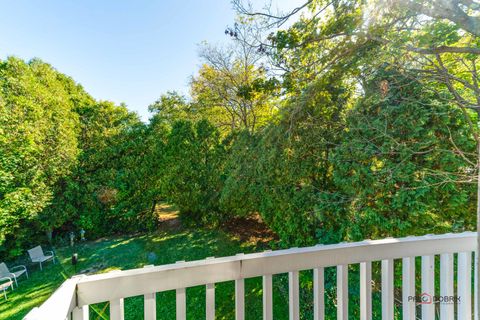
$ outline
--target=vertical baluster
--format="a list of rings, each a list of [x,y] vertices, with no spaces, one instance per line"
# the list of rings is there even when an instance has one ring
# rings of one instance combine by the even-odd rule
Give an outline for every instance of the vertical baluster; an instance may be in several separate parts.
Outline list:
[[[360,264],[360,320],[372,320],[372,292],[371,269],[371,263],[369,260],[368,262],[364,262]]]
[[[214,320],[215,318],[215,284],[207,284],[206,287],[206,319],[209,320]]]
[[[289,319],[292,320],[299,320],[299,272],[297,271],[291,271],[293,272],[289,272]]]
[[[393,277],[393,270],[394,262],[391,258],[387,260],[382,260],[381,264],[382,268],[381,273],[382,303],[382,320],[393,320],[394,314],[394,291],[393,284],[394,286]]]
[[[245,316],[245,298],[244,300],[245,292],[245,283],[244,279],[238,279],[236,280],[235,281],[235,319],[238,320],[244,320]],[[241,253],[240,253],[235,256],[242,258],[241,257],[245,254]]]
[[[124,320],[124,299],[117,299],[119,300],[114,300],[110,301],[110,319],[113,320]]]
[[[155,320],[156,318],[156,293],[146,293],[148,294],[144,294],[144,319],[147,320]],[[154,266],[152,265],[147,265],[143,267],[146,268],[150,268]]]
[[[273,318],[272,297],[272,275],[264,275],[263,278],[263,319],[266,320],[272,320]]]
[[[206,320],[214,320],[215,318],[215,285],[216,284],[212,283],[206,285]],[[214,257],[208,257],[207,260],[215,259],[214,258]]]
[[[186,320],[186,288],[178,288],[180,289],[176,289],[176,320]],[[182,263],[186,261],[184,261],[178,261],[175,263]]]
[[[239,280],[235,280],[235,319],[238,320],[244,320],[245,315],[244,306],[244,296],[245,288],[244,290],[245,283],[244,279],[237,279]]]
[[[432,254],[432,256],[422,256],[422,268],[421,272],[422,278],[421,277],[422,289],[422,297],[425,301],[431,303],[422,303],[422,320],[435,320],[435,305],[433,302],[433,298],[435,293],[434,286],[434,262],[435,258]]]
[[[458,254],[458,269],[457,273],[458,283],[457,288],[458,292],[457,295],[459,299],[457,307],[458,307],[458,318],[464,320],[471,320],[472,311],[471,306],[471,277],[472,261],[471,252],[462,252]]]
[[[179,288],[181,289],[176,289],[176,319],[179,320],[185,320],[186,318],[186,289],[184,288]]]
[[[440,293],[441,297],[453,297],[454,292],[453,281],[454,274],[453,273],[453,254],[448,253],[446,254],[440,254]],[[444,302],[440,302],[440,320],[447,320],[454,319],[454,304],[447,301],[442,301]]]
[[[80,308],[78,307],[74,308],[72,312],[72,319],[75,320],[89,320],[89,306],[87,305]]]
[[[348,320],[348,265],[338,265],[337,268],[337,320]]]
[[[324,293],[325,295],[324,286],[324,268],[317,268],[313,270],[314,288],[313,287],[314,293],[314,320],[324,320],[325,315],[325,308]]]
[[[403,320],[416,319],[415,296],[415,257],[407,257],[402,259],[402,296]]]
[[[474,318],[475,320],[479,320],[478,307],[479,307],[478,302],[478,256],[478,252],[475,252],[474,255],[475,259],[474,264]]]
[[[149,294],[144,294],[144,319],[147,320],[155,320],[156,318],[156,294],[154,293],[147,293]]]

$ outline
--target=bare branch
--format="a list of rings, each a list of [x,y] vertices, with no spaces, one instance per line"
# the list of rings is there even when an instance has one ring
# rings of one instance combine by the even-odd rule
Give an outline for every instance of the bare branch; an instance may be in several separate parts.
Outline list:
[[[449,20],[473,35],[480,36],[480,17],[476,16],[470,16],[458,6],[458,2],[449,0],[435,0],[424,4],[411,0],[406,1],[399,1],[397,5],[403,6],[417,13],[425,15],[433,18]]]
[[[265,12],[252,11],[244,6],[243,1],[239,0],[234,0],[233,3],[235,10],[241,14],[248,16],[258,16],[266,18],[275,20],[275,24],[280,27],[284,23],[291,17],[295,15],[300,11],[305,8],[313,2],[313,0],[308,0],[301,5],[293,9],[288,13],[281,15]]]
[[[457,47],[443,46],[427,48],[420,48],[411,46],[407,46],[407,50],[423,54],[433,54],[452,53],[473,54],[480,55],[480,48],[474,47]]]

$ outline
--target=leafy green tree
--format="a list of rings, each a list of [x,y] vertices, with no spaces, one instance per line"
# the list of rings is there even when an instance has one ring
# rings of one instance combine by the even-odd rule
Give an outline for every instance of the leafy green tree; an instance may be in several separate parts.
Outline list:
[[[64,187],[58,195],[59,199],[57,210],[67,211],[76,225],[88,231],[93,235],[101,235],[121,229],[121,217],[115,214],[114,206],[118,203],[119,195],[118,177],[129,167],[124,163],[132,158],[127,157],[136,152],[135,146],[142,145],[132,138],[132,132],[141,133],[140,121],[137,115],[131,112],[123,105],[117,106],[110,102],[100,102],[89,105],[85,105],[77,110],[80,120],[80,126],[79,145],[82,151],[78,158],[78,164],[64,185]]]
[[[205,62],[200,69],[197,76],[192,78],[191,87],[192,103],[201,117],[207,119],[225,134],[239,130],[246,130],[252,133],[267,124],[270,119],[276,114],[277,108],[275,102],[275,85],[267,79],[265,67],[257,66],[258,54],[254,49],[246,47],[233,47],[226,50],[206,45],[202,49],[201,55]]]
[[[143,230],[152,230],[157,226],[156,207],[159,202],[164,199],[161,188],[163,180],[163,159],[168,131],[139,123],[124,131],[117,139],[117,146],[111,150],[112,155],[121,154],[117,168],[115,185],[118,192],[117,201],[112,211],[117,221],[116,225],[124,230],[134,231]]]
[[[54,195],[54,187],[57,182],[70,173],[75,164],[78,152],[77,131],[78,117],[74,110],[74,105],[64,84],[65,78],[50,66],[36,59],[26,63],[14,57],[0,62],[0,230],[0,245],[8,238],[13,238],[29,231],[21,228],[24,223],[30,222],[44,209],[48,206]],[[9,244],[10,250],[16,250],[21,244],[11,240]]]
[[[475,211],[470,199],[474,191],[474,185],[457,183],[467,177],[475,160],[475,141],[460,110],[449,104],[416,80],[415,75],[403,74],[391,67],[376,72],[369,81],[365,95],[349,113],[347,119],[348,129],[334,156],[335,169],[333,174],[335,182],[342,194],[337,196],[347,204],[348,220],[348,238],[355,240],[396,236],[468,230],[474,226],[476,217],[464,213]]]
[[[225,211],[241,215],[258,212],[269,227],[277,233],[285,246],[311,244],[316,241],[315,233],[320,226],[316,211],[320,192],[335,192],[332,175],[333,165],[330,158],[341,138],[344,130],[344,114],[351,91],[339,78],[332,76],[332,78],[314,83],[300,96],[290,100],[280,114],[279,121],[254,135],[241,134],[229,149],[230,153],[226,166],[226,178],[221,200]],[[333,220],[325,222],[333,225]]]
[[[270,28],[271,33],[266,33],[253,45],[270,57],[274,66],[284,71],[280,76],[285,91],[293,95],[299,95],[311,82],[327,77],[333,70],[348,83],[354,84],[357,88],[357,93],[350,102],[356,106],[355,100],[370,101],[365,99],[372,73],[389,65],[405,73],[419,86],[435,93],[435,97],[428,99],[426,104],[416,103],[415,108],[425,108],[426,114],[432,114],[430,102],[452,107],[459,106],[460,114],[448,109],[449,117],[463,116],[462,126],[454,129],[464,134],[463,141],[467,141],[474,137],[478,144],[478,116],[480,101],[478,82],[479,55],[478,44],[478,12],[480,8],[475,1],[425,1],[421,0],[403,1],[337,1],[309,0],[286,14],[278,14],[270,10],[255,12],[241,0],[233,2],[240,15],[261,21]],[[448,178],[456,181],[458,190],[472,190],[462,184],[480,183],[475,174],[478,170],[477,160],[468,163],[469,169],[458,165],[456,174],[439,165],[437,170],[449,172]],[[328,212],[344,215],[344,208],[335,208],[335,203],[345,201],[335,197],[329,202],[329,196],[321,202],[331,205]],[[468,143],[463,143],[464,150],[459,149],[459,153],[471,156]],[[464,227],[471,227],[472,211],[468,211]],[[298,19],[287,28],[279,28],[295,15]],[[441,147],[451,146],[447,150],[453,150],[448,135],[442,135],[446,139]],[[456,228],[449,218],[440,216],[448,220],[436,223]],[[351,121],[347,126],[347,130],[351,130],[350,125],[358,125]],[[450,121],[461,121],[455,118]],[[388,86],[388,81],[382,84]],[[391,230],[396,233],[401,230]],[[477,213],[480,208],[477,204]],[[421,96],[425,97],[423,90]]]
[[[172,92],[168,92],[162,96],[152,104],[149,107],[149,111],[154,114],[150,120],[150,125],[154,127],[159,127],[160,124],[171,126],[175,121],[182,120],[189,120],[196,121],[199,117],[198,110],[195,109],[195,106],[190,103],[187,98],[174,91]]]
[[[187,121],[179,121],[175,122],[168,136],[164,157],[162,171],[164,183],[162,189],[168,200],[177,205],[184,216],[189,218],[193,222],[217,222],[222,218],[219,212],[219,207],[218,203],[221,189],[222,177],[222,167],[223,149],[220,143],[218,130],[206,120],[202,120],[194,124]]]
[[[229,135],[223,142],[226,149],[225,168],[225,179],[221,193],[220,204],[222,212],[226,212],[233,216],[245,217],[258,212],[260,196],[258,192],[259,183],[255,165],[258,161],[262,150],[260,149],[259,144],[263,132],[253,133],[244,130]]]

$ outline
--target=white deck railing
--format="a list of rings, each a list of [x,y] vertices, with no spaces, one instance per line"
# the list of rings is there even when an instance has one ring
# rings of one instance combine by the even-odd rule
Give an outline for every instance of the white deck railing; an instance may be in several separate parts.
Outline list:
[[[174,264],[85,276],[75,277],[66,281],[43,305],[33,310],[24,318],[30,320],[88,320],[88,305],[110,301],[110,319],[115,320],[124,320],[123,298],[144,295],[144,317],[148,320],[156,319],[155,293],[170,290],[176,290],[176,319],[186,319],[186,287],[206,285],[206,320],[215,319],[215,283],[235,280],[235,312],[237,320],[243,320],[245,313],[244,292],[244,279],[263,276],[263,319],[271,320],[273,311],[272,294],[272,274],[289,273],[289,319],[299,320],[299,271],[314,269],[314,320],[324,319],[325,303],[335,303],[337,308],[337,319],[348,319],[348,265],[360,264],[360,302],[361,320],[372,319],[372,261],[381,261],[381,289],[382,319],[394,319],[394,259],[402,259],[402,309],[403,319],[420,319],[435,320],[435,303],[422,304],[420,313],[416,314],[416,303],[412,297],[423,294],[426,298],[435,296],[435,256],[439,254],[440,266],[439,278],[440,296],[459,298],[455,303],[439,303],[440,319],[471,320],[474,313],[472,309],[472,256],[476,248],[476,234],[471,232],[451,234],[376,240],[273,251],[188,262],[179,262]],[[324,287],[324,267],[337,267],[337,301],[325,302]],[[415,291],[415,257],[421,257],[421,292]],[[454,277],[456,281],[456,292],[454,292]],[[457,261],[454,271],[455,257]]]

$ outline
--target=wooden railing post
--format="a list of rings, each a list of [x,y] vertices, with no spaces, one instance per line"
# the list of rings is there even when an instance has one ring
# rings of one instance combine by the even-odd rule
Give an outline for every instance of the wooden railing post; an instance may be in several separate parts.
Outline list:
[[[81,307],[75,306],[74,309],[72,311],[72,320],[89,320],[89,307],[90,306],[86,305]],[[74,279],[79,279],[76,281],[78,281],[82,278],[87,276],[85,275],[78,275],[71,278]],[[76,292],[75,295],[76,297]]]
[[[213,283],[208,283],[210,284],[206,284],[206,320],[215,320],[215,284]],[[208,257],[207,260],[215,259],[214,258],[214,257]]]
[[[393,275],[394,267],[393,269],[394,263],[393,259],[389,259],[385,260],[382,260],[381,265],[382,268],[381,273],[382,303],[382,320],[394,320],[394,287],[393,289],[394,281],[394,273]]]
[[[238,320],[244,320],[245,318],[245,282],[243,278],[240,278],[235,280],[235,319]],[[241,253],[240,253],[235,256],[242,258],[241,257],[245,254]]]
[[[422,307],[422,320],[435,320],[435,305],[433,301],[433,298],[435,294],[434,277],[434,264],[435,258],[432,254],[428,256],[422,256],[421,273],[421,282],[422,292],[421,296],[423,300]]]
[[[453,254],[449,253],[440,255],[440,295],[443,297],[453,297],[454,293],[454,280],[453,265],[454,267],[453,258]],[[441,301],[440,304],[440,319],[445,320],[454,319],[454,305],[453,300],[450,304],[450,302]]]
[[[337,268],[337,320],[348,320],[348,265],[338,265]]]
[[[186,320],[186,288],[179,288],[177,289],[176,290],[176,320]],[[186,261],[178,261],[175,263],[180,264],[178,263],[183,263]]]
[[[89,306],[84,306],[82,307],[75,307],[72,312],[72,319],[75,320],[89,320]]]
[[[273,297],[272,286],[272,275],[270,274],[268,275],[263,275],[262,280],[262,286],[263,314],[263,320],[272,320],[273,318],[273,300],[272,295]],[[271,250],[266,250],[265,253],[271,252]]]
[[[121,298],[120,299],[116,299],[110,300],[110,320],[124,320],[124,300],[125,299]],[[114,270],[109,272],[110,275],[114,275],[122,273],[121,272],[121,270]]]
[[[299,320],[300,318],[299,303],[299,272],[297,271],[292,271],[290,272],[289,273],[289,319],[292,320]]]
[[[263,278],[263,286],[262,284],[263,289],[263,293],[262,297],[263,301],[263,320],[272,320],[273,318],[273,313],[272,292],[272,275],[264,275]]]
[[[24,316],[23,320],[65,320],[74,316],[78,319],[82,319],[81,317],[88,315],[88,307],[86,304],[85,308],[77,308],[77,283],[85,277],[82,276],[76,276],[67,280],[53,293],[51,297],[44,302],[40,307],[33,308],[28,314]],[[77,309],[81,309],[84,313],[82,313]],[[75,311],[75,314],[71,314]]]
[[[324,268],[314,268],[313,271],[313,280],[314,284],[313,288],[314,292],[314,320],[325,320],[325,301],[324,278]]]
[[[479,303],[478,294],[479,294],[478,289],[478,280],[479,282],[478,275],[478,258],[479,260],[478,253],[478,248],[474,253],[474,302],[474,320],[479,320],[479,308],[478,301]]]
[[[372,320],[372,291],[371,268],[371,262],[369,261],[367,262],[362,262],[360,265],[360,320]]]
[[[407,257],[402,259],[402,295],[403,299],[402,303],[403,313],[403,320],[416,319],[416,306],[415,297],[416,299],[415,290],[415,257]]]
[[[471,289],[471,283],[472,261],[472,252],[460,252],[458,255],[458,282],[457,287],[458,293],[457,295],[459,299],[457,306],[458,308],[458,319],[467,320],[472,320]]]
[[[148,293],[144,294],[144,319],[147,320],[156,320],[156,293],[154,292],[152,293]],[[144,268],[150,268],[154,266],[152,265],[146,265],[148,266],[144,266]]]
[[[124,299],[116,299],[118,300],[114,300],[110,301],[110,319],[113,320],[124,320]]]

